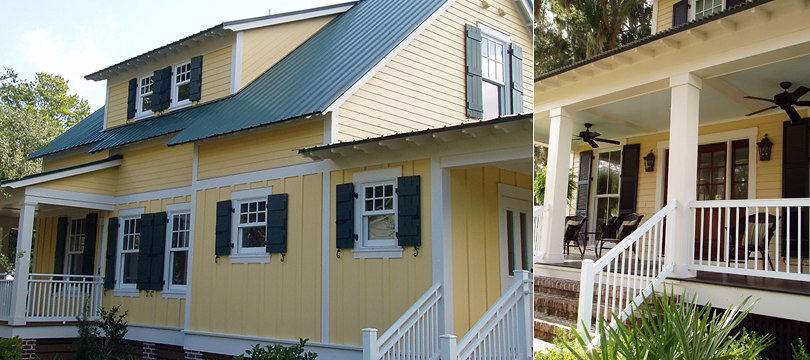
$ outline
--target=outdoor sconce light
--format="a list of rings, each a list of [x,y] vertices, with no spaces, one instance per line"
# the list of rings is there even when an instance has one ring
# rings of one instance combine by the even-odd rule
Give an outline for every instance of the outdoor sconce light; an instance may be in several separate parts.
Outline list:
[[[771,152],[773,144],[771,140],[768,138],[768,134],[766,133],[761,141],[757,143],[759,153],[759,157],[760,161],[769,161],[771,157]]]
[[[644,159],[645,171],[648,172],[653,172],[654,170],[656,156],[653,154],[653,150],[649,150],[651,151],[642,159]]]

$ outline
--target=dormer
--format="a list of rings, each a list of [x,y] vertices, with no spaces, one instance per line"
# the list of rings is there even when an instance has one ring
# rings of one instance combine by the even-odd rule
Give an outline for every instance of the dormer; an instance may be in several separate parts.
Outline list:
[[[655,32],[660,32],[675,27],[683,25],[689,22],[703,19],[745,3],[749,0],[654,0],[653,25]]]

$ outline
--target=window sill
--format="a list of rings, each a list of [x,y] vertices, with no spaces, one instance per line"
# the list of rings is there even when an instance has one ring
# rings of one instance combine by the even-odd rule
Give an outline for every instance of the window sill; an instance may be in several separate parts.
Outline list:
[[[163,290],[161,295],[162,297],[163,298],[180,299],[184,299],[187,297],[186,292],[185,290]]]
[[[113,296],[124,297],[139,297],[139,291],[136,289],[114,289],[113,292]]]
[[[363,259],[386,258],[403,258],[403,249],[398,247],[396,248],[359,248],[352,250],[354,259]]]
[[[230,264],[256,263],[270,263],[270,254],[264,253],[259,254],[238,254],[230,256]]]

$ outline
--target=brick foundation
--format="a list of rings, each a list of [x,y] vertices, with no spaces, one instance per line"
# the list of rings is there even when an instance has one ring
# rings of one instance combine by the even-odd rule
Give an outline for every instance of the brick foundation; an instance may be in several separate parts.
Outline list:
[[[196,351],[186,350],[185,353],[185,359],[188,360],[205,360],[206,358],[203,353]]]
[[[143,345],[142,359],[145,360],[157,360],[158,358],[158,349],[156,344],[144,342]]]
[[[23,350],[22,359],[25,360],[35,360],[36,343],[36,339],[22,339]]]

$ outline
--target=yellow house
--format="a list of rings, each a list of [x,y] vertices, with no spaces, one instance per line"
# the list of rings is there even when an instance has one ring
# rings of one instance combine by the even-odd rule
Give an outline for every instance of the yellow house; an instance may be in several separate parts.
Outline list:
[[[17,271],[0,285],[0,336],[20,336],[41,357],[61,345],[64,353],[77,334],[73,321],[86,308],[121,306],[128,314],[128,339],[143,347],[144,358],[215,358],[239,355],[255,343],[291,344],[308,338],[308,349],[327,359],[372,359],[408,356],[455,358],[488,357],[530,357],[530,226],[532,63],[531,2],[520,0],[428,0],[412,1],[366,0],[294,12],[226,22],[86,76],[107,83],[107,104],[32,156],[44,160],[42,173],[1,183],[13,195],[3,201],[4,214],[19,225]]]
[[[810,26],[804,19],[809,13],[806,3],[785,1],[653,0],[654,35],[535,78],[535,141],[548,146],[548,174],[544,206],[537,211],[544,219],[536,235],[538,239],[536,276],[569,280],[579,290],[578,318],[590,323],[592,314],[603,316],[625,310],[624,316],[653,291],[660,291],[665,284],[697,296],[697,302],[723,308],[739,303],[746,294],[759,299],[745,325],[750,329],[776,335],[777,343],[769,350],[773,359],[790,352],[790,343],[810,332],[810,314],[793,306],[810,300],[808,257],[810,190],[807,107],[810,82]],[[570,208],[566,203],[566,188],[570,171],[579,185]],[[539,318],[538,329],[548,322]]]

